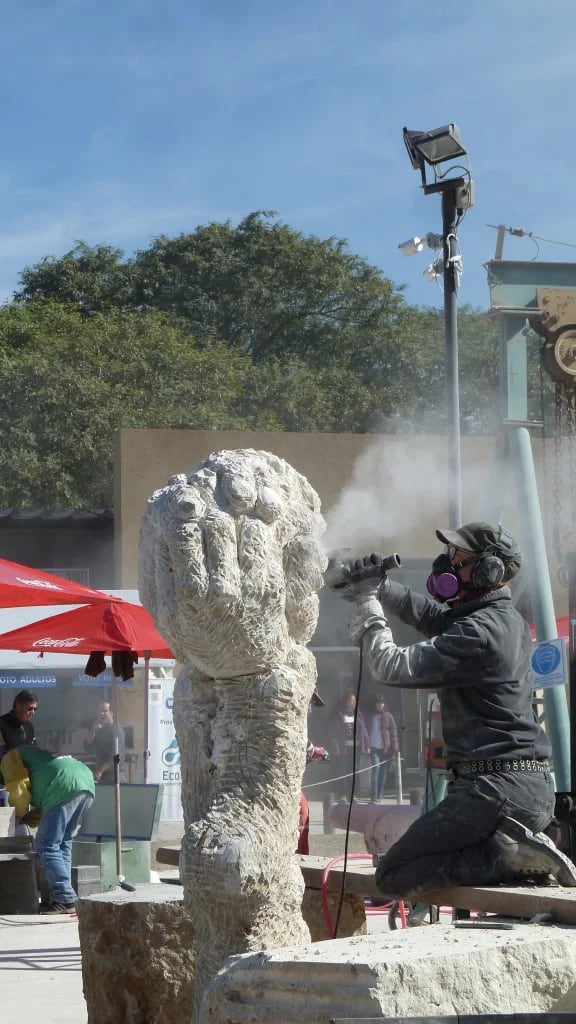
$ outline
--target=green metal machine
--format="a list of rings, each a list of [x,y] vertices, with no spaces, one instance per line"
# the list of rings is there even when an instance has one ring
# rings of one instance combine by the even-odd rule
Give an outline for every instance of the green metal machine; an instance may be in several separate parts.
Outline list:
[[[162,803],[162,786],[154,784],[126,784],[121,786],[121,853],[123,874],[130,883],[146,883],[150,881],[151,852],[151,841],[157,837]],[[118,880],[117,861],[117,842],[115,822],[114,785],[96,785],[96,794],[94,803],[84,822],[80,832],[73,842],[72,861],[73,866],[94,865],[100,867],[100,884],[103,891],[115,886]]]

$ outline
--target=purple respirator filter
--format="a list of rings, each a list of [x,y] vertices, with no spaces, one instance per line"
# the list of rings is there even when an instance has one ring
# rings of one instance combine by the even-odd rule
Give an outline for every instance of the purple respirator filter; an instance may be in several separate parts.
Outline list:
[[[426,587],[428,592],[431,596],[445,600],[455,597],[460,587],[460,581],[454,572],[444,572],[438,575],[431,574],[426,581]]]

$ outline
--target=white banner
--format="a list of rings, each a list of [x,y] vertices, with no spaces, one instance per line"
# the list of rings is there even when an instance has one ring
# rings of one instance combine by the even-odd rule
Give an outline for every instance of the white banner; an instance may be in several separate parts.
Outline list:
[[[148,712],[150,757],[148,764],[148,781],[152,783],[161,783],[164,787],[161,814],[161,821],[182,821],[180,755],[180,751],[175,735],[172,710],[173,705],[174,677],[168,676],[160,679],[151,677],[149,684]]]

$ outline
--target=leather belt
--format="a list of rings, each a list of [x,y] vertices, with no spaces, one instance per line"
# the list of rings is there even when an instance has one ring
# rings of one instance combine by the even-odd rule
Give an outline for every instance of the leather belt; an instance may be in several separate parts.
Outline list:
[[[496,773],[545,773],[550,772],[551,768],[548,761],[519,758],[513,759],[498,759],[493,759],[458,762],[450,766],[452,771],[457,775],[478,775]]]

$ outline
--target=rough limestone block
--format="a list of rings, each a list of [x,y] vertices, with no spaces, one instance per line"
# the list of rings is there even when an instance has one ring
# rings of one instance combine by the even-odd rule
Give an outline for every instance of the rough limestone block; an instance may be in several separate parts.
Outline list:
[[[366,935],[366,916],[364,898],[360,895],[345,893],[343,897],[338,924],[338,934],[339,938]],[[322,897],[319,891],[306,888],[304,894],[302,906],[302,913],[304,920],[309,928],[312,942],[324,941],[332,937],[325,916],[322,901]],[[340,893],[329,890],[326,895],[333,929],[337,920],[340,901]]]
[[[189,912],[185,911],[182,888],[174,885],[151,884],[138,886],[134,893],[117,890],[93,895],[79,900],[77,904],[84,990],[88,1013],[88,1024],[189,1024],[194,1000],[194,933]]]
[[[205,991],[199,1018],[201,1024],[326,1024],[331,1018],[423,1017],[467,1014],[547,1012],[573,1009],[576,972],[576,930],[557,926],[519,925],[512,931],[472,931],[441,924],[404,931],[275,950],[232,958]]]

